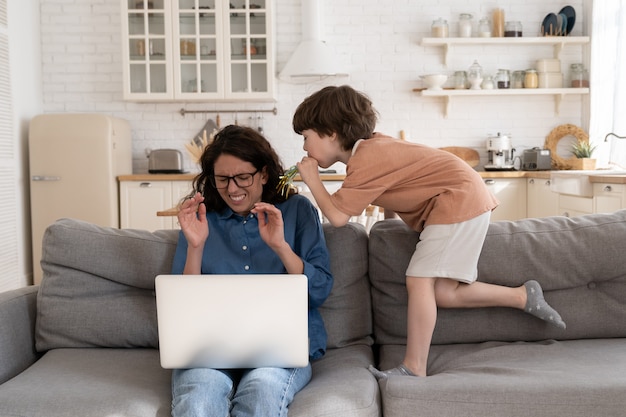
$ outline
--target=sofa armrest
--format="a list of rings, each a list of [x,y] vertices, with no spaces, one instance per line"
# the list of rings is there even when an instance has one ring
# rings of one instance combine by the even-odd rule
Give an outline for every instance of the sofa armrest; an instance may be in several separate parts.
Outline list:
[[[39,358],[35,348],[34,335],[38,286],[29,286],[0,293],[0,384],[20,373],[27,368]]]

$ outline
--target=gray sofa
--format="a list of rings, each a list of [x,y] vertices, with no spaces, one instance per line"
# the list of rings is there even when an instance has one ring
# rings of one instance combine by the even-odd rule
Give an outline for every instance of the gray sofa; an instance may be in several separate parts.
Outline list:
[[[479,280],[513,286],[532,278],[542,282],[549,302],[559,311],[569,327],[561,331],[519,311],[501,308],[454,310],[440,309],[430,357],[428,378],[391,378],[378,383],[366,369],[370,363],[385,368],[397,365],[403,356],[406,333],[406,295],[403,272],[419,236],[398,220],[378,221],[367,235],[363,226],[352,224],[338,229],[324,224],[336,284],[322,311],[329,334],[328,355],[313,364],[313,379],[291,404],[289,416],[622,416],[626,407],[626,311],[626,210],[611,214],[496,222],[491,225],[479,263]],[[40,287],[27,287],[0,294],[0,416],[170,416],[170,372],[159,366],[154,289],[154,275],[169,272],[178,232],[107,229],[75,220],[63,219],[51,226],[44,235],[42,265],[45,275]]]

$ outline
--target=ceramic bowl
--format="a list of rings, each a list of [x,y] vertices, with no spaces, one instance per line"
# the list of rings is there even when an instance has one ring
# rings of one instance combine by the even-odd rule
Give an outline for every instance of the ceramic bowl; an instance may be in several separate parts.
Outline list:
[[[420,77],[424,80],[424,84],[428,90],[442,90],[443,85],[447,80],[449,76],[442,74],[430,74],[428,75],[424,75]]]

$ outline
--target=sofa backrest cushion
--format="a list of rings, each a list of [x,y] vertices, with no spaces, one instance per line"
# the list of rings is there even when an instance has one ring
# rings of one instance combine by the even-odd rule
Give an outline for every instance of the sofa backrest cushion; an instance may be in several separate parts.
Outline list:
[[[623,249],[626,245],[626,209],[610,214],[595,214],[572,218],[560,217],[493,222],[490,226],[481,254],[478,267],[479,281],[518,287],[531,278],[539,281],[544,289],[545,298],[561,315],[567,325],[567,330],[561,330],[519,310],[507,308],[439,309],[437,323],[433,337],[433,344],[470,343],[489,341],[502,341],[626,337],[626,266]],[[406,268],[420,236],[398,220],[385,220],[374,225],[370,232],[370,277],[372,289],[375,341],[380,344],[405,344],[407,300],[405,282]]]
[[[48,228],[43,239],[42,263],[43,277],[37,299],[36,346],[39,351],[65,347],[158,347],[154,282],[155,275],[170,273],[179,230],[148,231],[102,227],[74,219],[61,219]],[[352,224],[337,229],[325,223],[324,231],[329,249],[334,282],[331,294],[320,310],[328,333],[328,347],[333,348],[362,343],[372,344],[372,319],[367,257],[368,237],[362,225]]]
[[[340,228],[336,228],[325,222],[323,227],[330,256],[330,262],[334,280],[333,288],[330,295],[320,309],[328,335],[328,348],[334,348],[357,344],[372,345],[372,319],[370,286],[368,278],[368,237],[364,227],[360,224],[350,223]]]
[[[36,325],[36,348],[40,351],[63,347],[157,347],[158,343],[154,281],[156,275],[170,272],[178,235],[178,230],[159,231],[152,233],[148,231],[102,227],[74,219],[61,219],[48,227],[44,235],[41,265],[43,276],[38,296],[38,307]]]

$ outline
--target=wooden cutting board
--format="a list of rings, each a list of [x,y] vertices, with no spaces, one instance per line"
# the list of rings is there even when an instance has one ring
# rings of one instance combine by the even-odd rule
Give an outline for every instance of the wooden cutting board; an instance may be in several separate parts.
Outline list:
[[[454,146],[450,147],[441,147],[440,149],[451,153],[459,157],[468,163],[472,168],[477,166],[480,162],[480,158],[478,153],[475,149],[464,147],[459,147]]]

